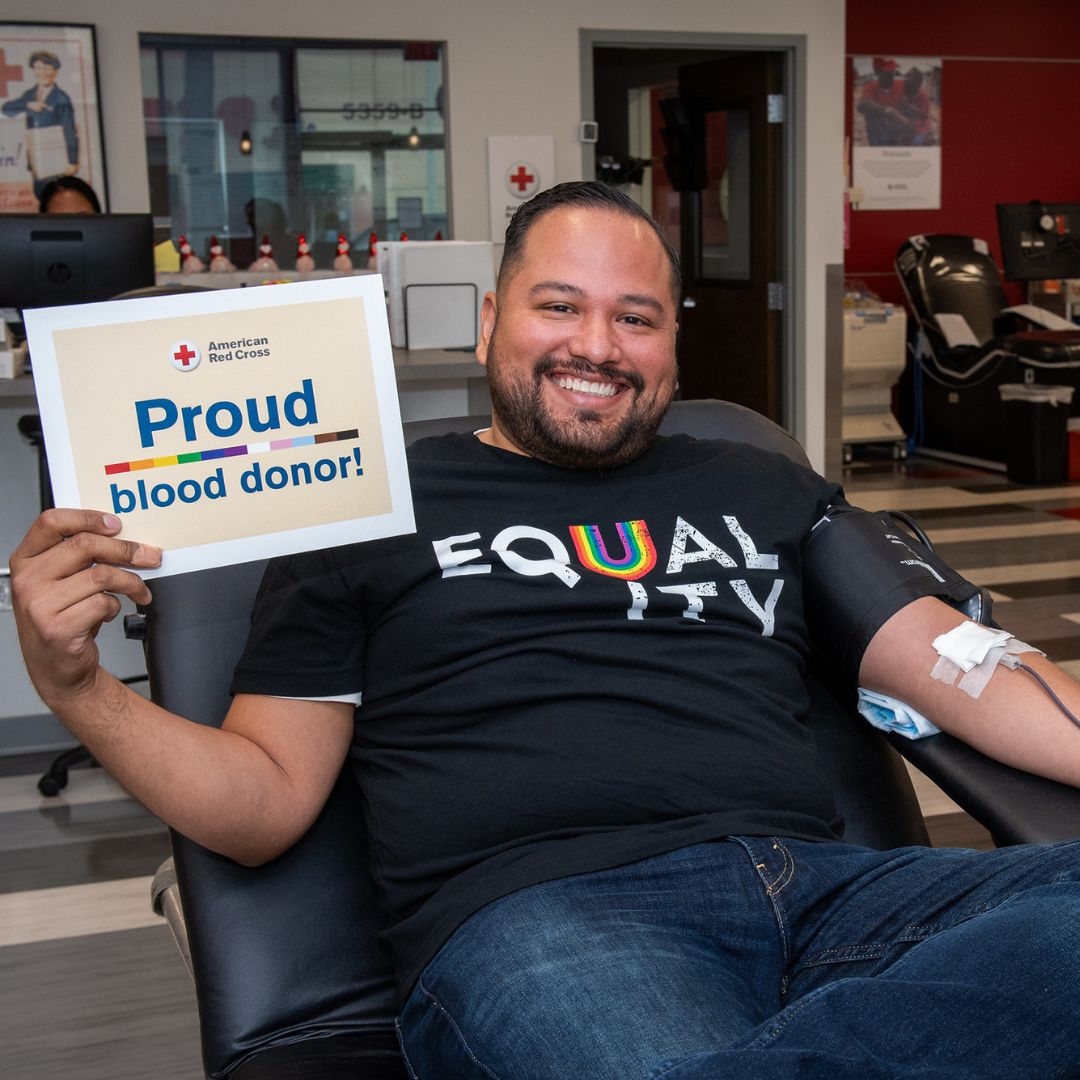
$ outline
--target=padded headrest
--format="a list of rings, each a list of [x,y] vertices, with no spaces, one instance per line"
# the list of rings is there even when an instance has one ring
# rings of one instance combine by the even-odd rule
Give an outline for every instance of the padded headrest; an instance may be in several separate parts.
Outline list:
[[[810,466],[805,453],[795,438],[777,424],[751,409],[734,403],[715,399],[674,401],[661,425],[660,433],[666,435],[682,433],[698,438],[720,438],[746,443],[783,454],[799,464]],[[403,425],[407,446],[421,438],[455,432],[477,431],[491,424],[488,414],[409,422]]]
[[[975,237],[943,234],[914,235],[901,245],[896,256],[895,265],[913,311],[921,323],[945,335],[937,317],[943,314],[962,317],[980,346],[994,337],[994,318],[1005,305],[1005,296],[999,271],[991,256],[986,242]]]

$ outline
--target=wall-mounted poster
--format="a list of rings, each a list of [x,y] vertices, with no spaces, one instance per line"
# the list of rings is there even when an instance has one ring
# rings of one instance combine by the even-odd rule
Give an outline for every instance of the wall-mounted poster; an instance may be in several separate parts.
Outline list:
[[[42,190],[53,178],[76,175],[93,188],[103,208],[107,208],[103,149],[93,26],[85,25],[14,23],[0,22],[0,212],[37,212]]]
[[[940,209],[942,59],[889,56],[854,56],[853,62],[852,187],[859,196],[855,205],[861,210]]]

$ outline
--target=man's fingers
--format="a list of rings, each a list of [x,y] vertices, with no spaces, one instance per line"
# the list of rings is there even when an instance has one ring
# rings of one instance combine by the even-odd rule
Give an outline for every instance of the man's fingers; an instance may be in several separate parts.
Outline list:
[[[12,559],[33,557],[54,546],[65,538],[84,532],[112,535],[120,531],[121,523],[116,516],[88,510],[54,508],[42,512],[32,525],[22,542],[13,554]]]
[[[46,593],[34,594],[33,590],[23,606],[39,623],[50,620],[54,616],[74,608],[95,595],[110,594],[127,597],[136,604],[148,604],[152,599],[150,590],[146,584],[137,574],[105,564],[100,563],[62,578]]]
[[[117,537],[122,525],[116,516],[93,511],[58,509],[42,512],[11,558],[11,591],[17,626],[28,673],[45,702],[64,700],[91,682],[99,662],[95,638],[102,624],[118,616],[123,596],[138,604],[150,603],[150,591],[136,571],[160,565],[161,553],[157,548]]]
[[[95,638],[102,624],[114,620],[121,610],[121,596],[128,596],[137,603],[149,603],[150,592],[136,574],[110,567],[98,565],[55,583],[53,588],[14,597],[20,639],[30,675],[39,693],[48,700],[50,693],[66,693],[82,681],[98,661]]]
[[[49,646],[66,651],[72,648],[80,649],[87,638],[93,638],[101,624],[115,619],[122,609],[121,602],[116,595],[99,591],[72,598],[73,602],[61,608],[45,623],[40,623],[38,632],[42,642]]]
[[[71,559],[75,567],[92,563],[102,563],[117,566],[130,566],[140,570],[159,566],[161,559],[160,549],[134,541],[87,532],[80,532],[62,541],[58,546],[66,558]]]
[[[85,510],[52,509],[44,512],[38,517],[19,546],[11,556],[12,563],[38,556],[65,543],[66,554],[87,561],[100,561],[143,568],[155,567],[160,564],[161,549],[133,541],[115,538],[123,523],[114,515]]]
[[[137,604],[148,604],[152,599],[150,590],[144,581],[135,573],[104,564],[98,563],[74,578],[69,579],[76,588],[87,596],[97,593],[106,593],[125,596]]]

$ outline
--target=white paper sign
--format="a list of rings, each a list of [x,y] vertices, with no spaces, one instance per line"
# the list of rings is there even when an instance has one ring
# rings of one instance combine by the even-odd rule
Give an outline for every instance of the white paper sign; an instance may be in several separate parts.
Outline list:
[[[56,505],[111,511],[123,521],[122,535],[165,548],[162,567],[143,576],[173,574],[409,532],[415,529],[381,278],[365,275],[231,290],[217,290],[28,311],[24,314]]]
[[[488,136],[489,193],[491,230],[491,240],[495,243],[502,243],[507,224],[518,207],[539,191],[552,186],[555,182],[555,140],[549,136]]]

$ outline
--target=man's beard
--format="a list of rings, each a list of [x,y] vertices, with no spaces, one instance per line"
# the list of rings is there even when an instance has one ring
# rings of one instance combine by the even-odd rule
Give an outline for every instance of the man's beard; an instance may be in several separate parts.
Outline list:
[[[578,358],[560,361],[549,355],[541,358],[534,366],[531,379],[504,370],[498,348],[497,335],[493,332],[488,348],[487,371],[493,413],[497,423],[514,445],[529,455],[553,465],[576,470],[607,470],[632,462],[648,448],[674,396],[676,385],[674,370],[670,381],[660,385],[650,397],[645,397],[644,381],[636,371],[620,369],[616,364],[595,365]],[[544,401],[543,384],[546,375],[555,369],[573,374],[596,376],[629,385],[619,393],[633,395],[631,406],[615,424],[606,423],[601,413],[583,406],[565,421],[554,418]]]

